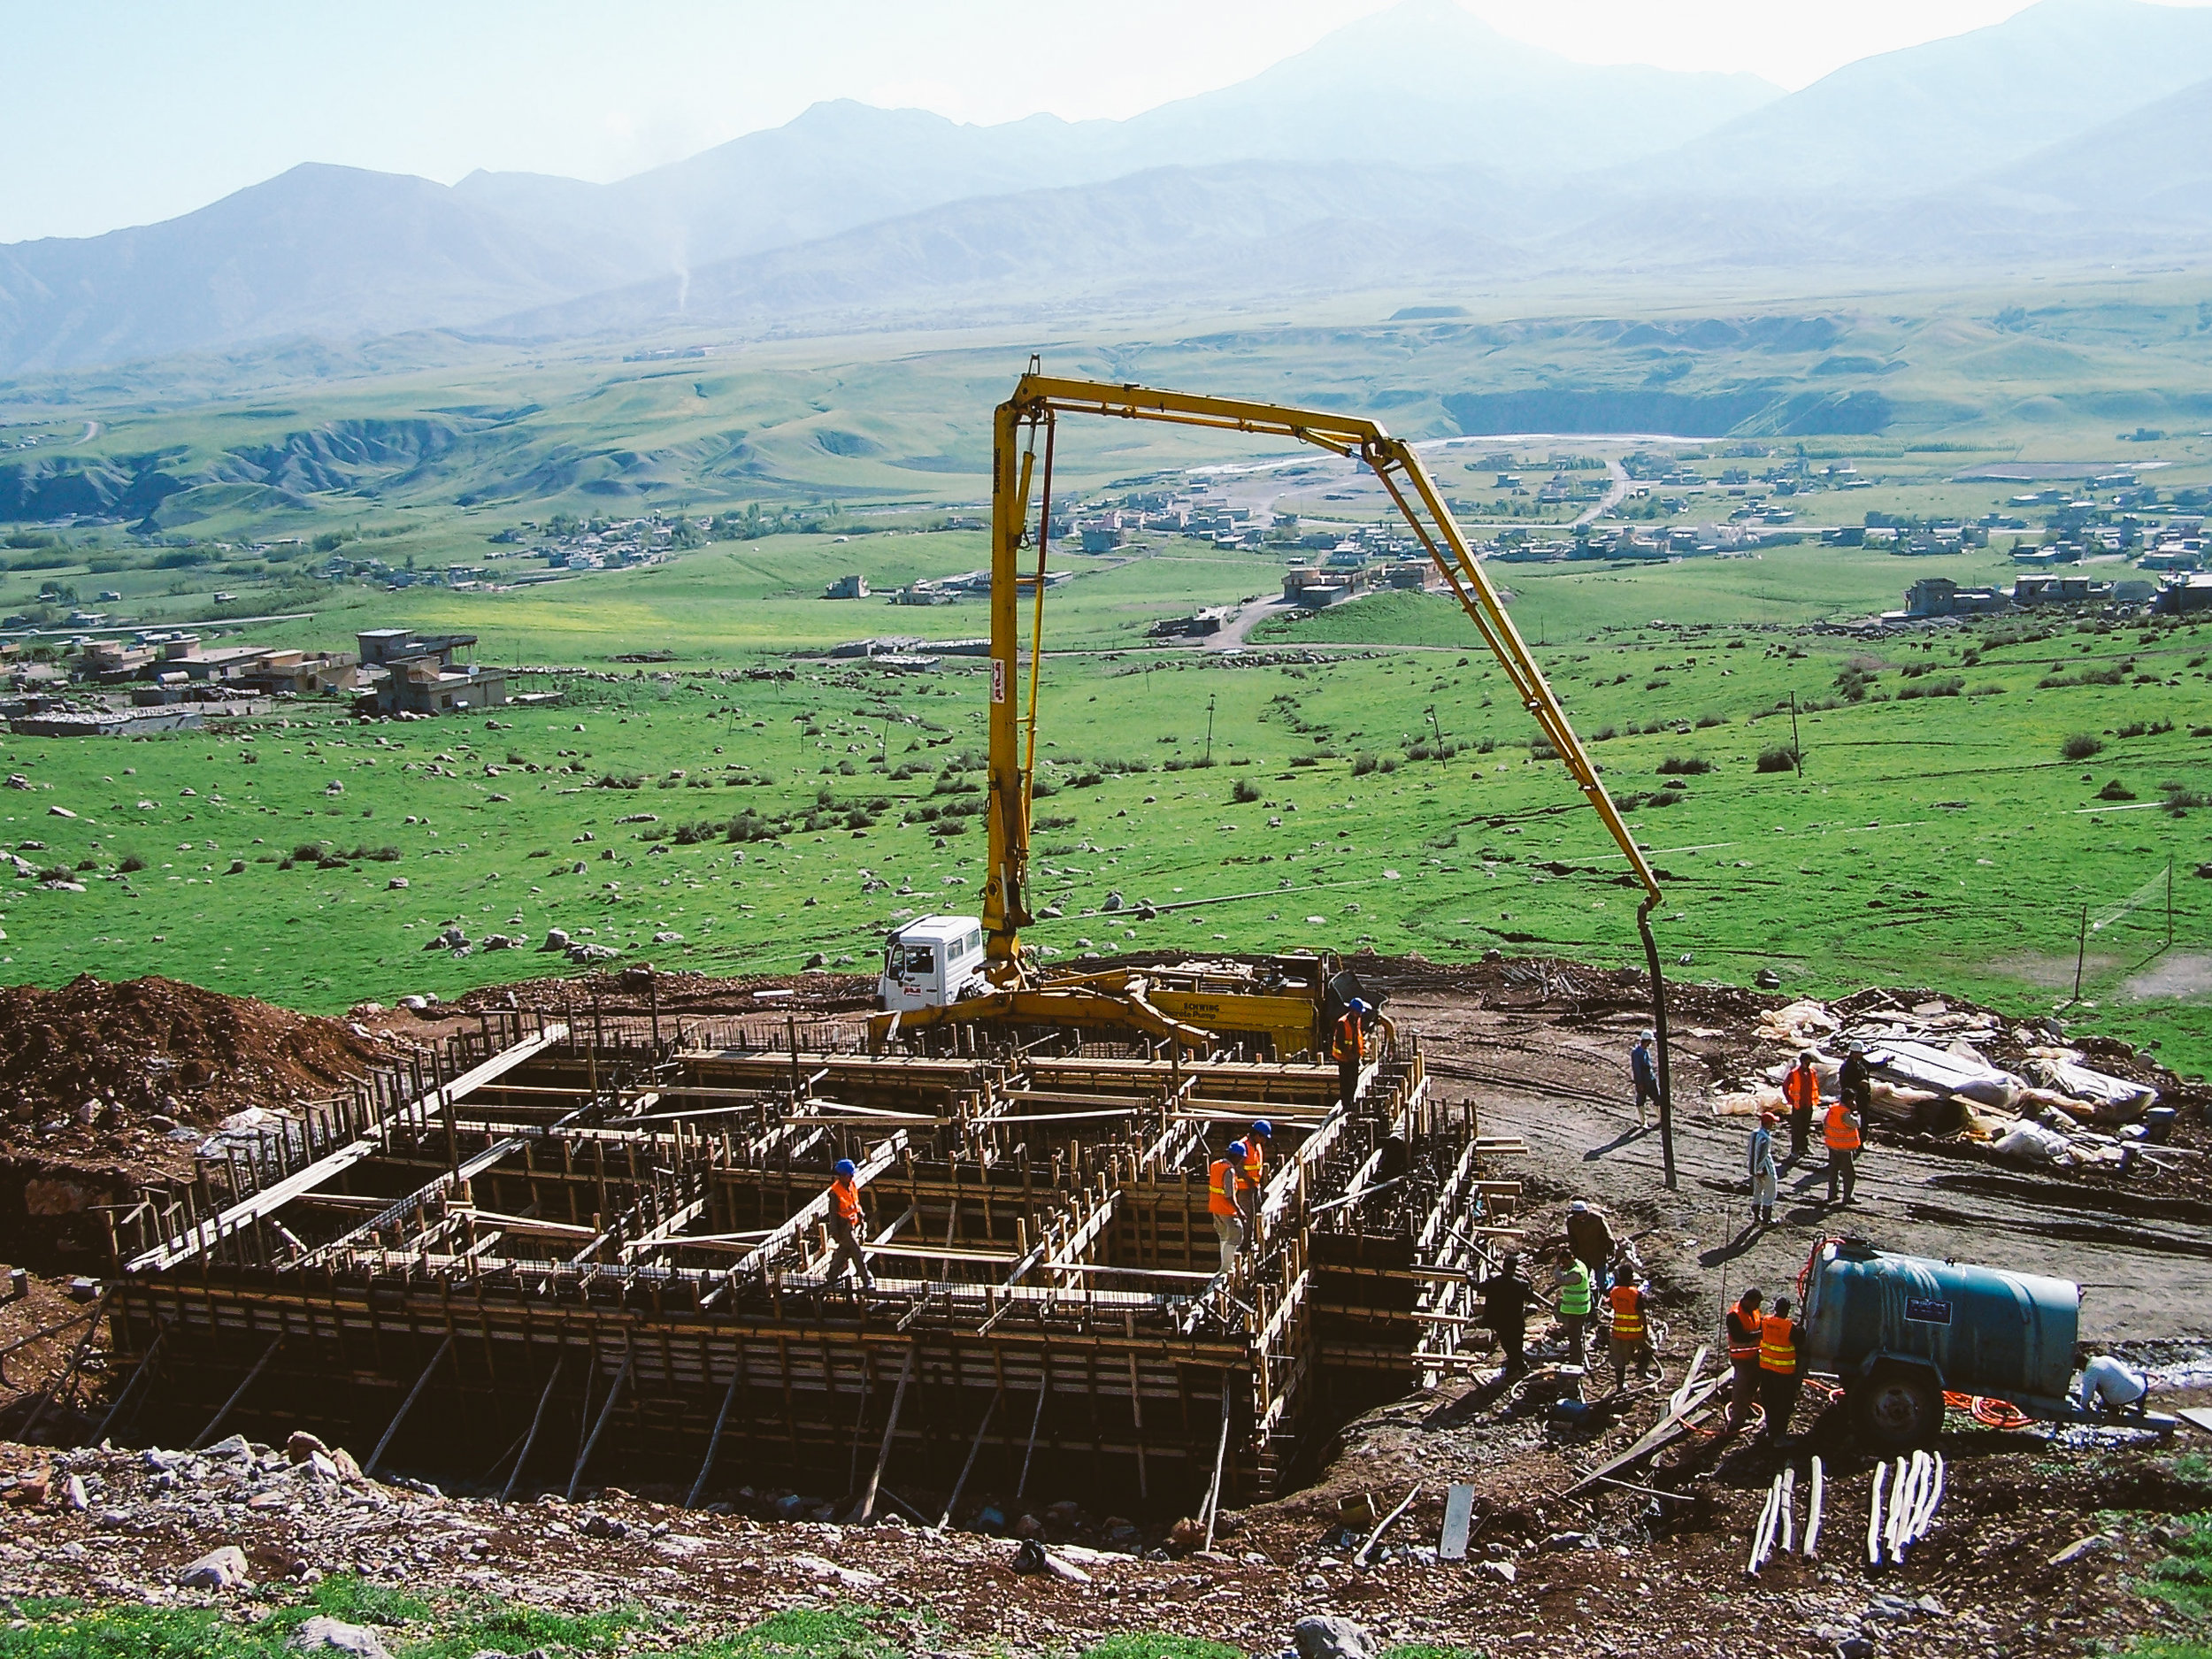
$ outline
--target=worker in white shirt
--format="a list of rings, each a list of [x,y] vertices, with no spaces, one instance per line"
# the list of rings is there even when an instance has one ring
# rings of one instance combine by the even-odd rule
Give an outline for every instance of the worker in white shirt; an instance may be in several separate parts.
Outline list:
[[[2092,1358],[2084,1367],[2078,1391],[2078,1404],[2083,1412],[2126,1410],[2134,1415],[2141,1415],[2147,1399],[2148,1381],[2145,1374],[2107,1354]]]

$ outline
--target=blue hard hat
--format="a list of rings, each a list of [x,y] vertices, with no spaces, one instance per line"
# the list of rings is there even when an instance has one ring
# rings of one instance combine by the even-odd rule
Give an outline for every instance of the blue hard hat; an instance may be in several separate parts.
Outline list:
[[[1271,1125],[1266,1119],[1258,1119],[1252,1124],[1250,1133],[1264,1138],[1271,1139]]]
[[[1348,1006],[1351,1011],[1363,1013],[1368,1011],[1369,1006],[1363,999],[1356,997],[1349,1000]]]
[[[1245,1141],[1240,1140],[1231,1143],[1227,1149],[1227,1156],[1233,1159],[1241,1159],[1248,1154],[1248,1148]]]
[[[838,1160],[834,1167],[836,1175],[841,1178],[850,1179],[857,1175],[856,1166],[852,1160],[847,1158]]]

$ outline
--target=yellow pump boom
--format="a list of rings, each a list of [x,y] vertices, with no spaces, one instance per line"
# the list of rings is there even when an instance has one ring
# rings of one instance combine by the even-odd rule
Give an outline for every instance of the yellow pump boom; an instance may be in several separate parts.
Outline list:
[[[1032,368],[995,414],[994,439],[987,879],[981,902],[988,974],[1004,990],[1029,982],[1020,957],[1019,930],[1033,919],[1026,904],[1031,799],[1048,531],[1052,444],[1056,419],[1063,413],[1151,421],[1291,439],[1359,460],[1377,476],[1505,672],[1522,703],[1624,853],[1645,892],[1637,919],[1651,975],[1663,1128],[1671,1130],[1671,1087],[1663,989],[1648,916],[1663,897],[1657,877],[1615,806],[1586,750],[1412,445],[1367,419],[1261,403],[1046,376]],[[1030,510],[1039,436],[1046,453],[1044,511],[1034,537],[1036,570],[1025,583],[1022,551],[1032,543]],[[1022,685],[1020,598],[1030,587],[1033,603],[1027,686]],[[1664,1138],[1667,1185],[1675,1181],[1671,1133]]]

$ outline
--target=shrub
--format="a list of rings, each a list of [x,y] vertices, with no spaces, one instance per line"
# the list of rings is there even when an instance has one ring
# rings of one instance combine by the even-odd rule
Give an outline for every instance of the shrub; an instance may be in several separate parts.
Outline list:
[[[2116,802],[2131,801],[2136,798],[2134,793],[2126,787],[2121,780],[2116,778],[2108,781],[2097,794],[2100,799]]]
[[[2094,734],[2078,732],[2065,738],[2061,746],[2061,752],[2063,758],[2070,762],[2078,762],[2090,758],[2101,752],[2104,746],[2101,740]]]
[[[1057,815],[1041,818],[1034,820],[1032,827],[1036,831],[1041,833],[1071,829],[1077,826],[1077,818],[1071,815]]]
[[[1368,775],[1378,770],[1379,761],[1375,756],[1362,754],[1355,757],[1352,766],[1352,775],[1356,778]]]
[[[118,868],[120,872],[127,874],[143,871],[147,866],[143,859],[134,854],[126,856],[120,862]]]
[[[1695,722],[1697,729],[1709,729],[1725,724],[1724,717],[1708,711],[1700,714]]]
[[[1704,757],[1669,757],[1662,760],[1656,770],[1659,774],[1668,776],[1699,775],[1709,773],[1714,769],[1711,761]]]
[[[1262,793],[1255,784],[1246,780],[1238,780],[1233,787],[1232,797],[1235,803],[1242,804],[1256,803],[1260,800]]]
[[[1538,739],[1530,741],[1530,755],[1532,761],[1548,761],[1559,759],[1559,752],[1548,740]]]
[[[1962,694],[1964,684],[1962,677],[1954,675],[1907,685],[1897,693],[1899,700],[1957,696]]]
[[[1788,747],[1777,747],[1763,749],[1757,757],[1755,768],[1756,772],[1765,774],[1791,772],[1796,769],[1799,760],[1798,750]]]

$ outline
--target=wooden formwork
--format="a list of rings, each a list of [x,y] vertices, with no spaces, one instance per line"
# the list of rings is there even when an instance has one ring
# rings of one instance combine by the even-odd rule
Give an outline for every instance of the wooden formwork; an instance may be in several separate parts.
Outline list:
[[[1356,1110],[1338,1110],[1334,1067],[1187,1057],[938,1033],[958,1054],[866,1056],[788,1025],[780,1048],[739,1033],[504,1015],[266,1137],[202,1159],[196,1180],[111,1213],[119,1272],[110,1315],[118,1361],[135,1370],[112,1429],[170,1440],[308,1427],[369,1457],[503,1487],[663,1483],[695,1494],[748,1483],[836,1495],[879,1476],[898,1501],[938,1503],[958,1484],[1003,1496],[1082,1490],[1089,1502],[1158,1511],[1251,1501],[1282,1489],[1348,1409],[1452,1364],[1461,1305],[1487,1226],[1474,1110],[1431,1097],[1417,1042],[1402,1039],[1365,1075]],[[1208,1205],[1207,1164],[1257,1116],[1274,1124],[1255,1240],[1224,1274]],[[848,1156],[863,1170],[872,1288],[833,1280],[826,1188],[833,1160]]]

